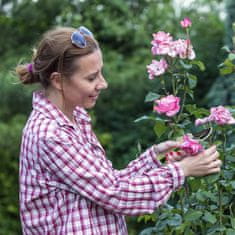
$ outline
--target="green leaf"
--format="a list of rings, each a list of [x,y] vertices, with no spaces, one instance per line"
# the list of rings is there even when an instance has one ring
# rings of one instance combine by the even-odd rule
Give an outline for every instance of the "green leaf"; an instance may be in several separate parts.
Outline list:
[[[235,54],[234,53],[230,53],[228,57],[229,60],[234,60],[235,58]]]
[[[235,188],[235,180],[234,180],[230,182],[230,184],[234,190]]]
[[[156,214],[154,213],[152,214],[148,214],[141,216],[138,217],[137,222],[141,222],[143,219],[145,224],[146,223],[150,221],[155,222],[156,220]]]
[[[196,87],[197,83],[197,77],[195,75],[189,74],[188,75],[188,79],[189,87],[192,89]]]
[[[229,47],[227,46],[223,46],[221,49],[229,53],[231,51]]]
[[[234,172],[229,170],[224,170],[223,173],[223,177],[228,180],[229,180],[229,181],[233,179],[234,175]],[[235,181],[232,181],[230,182],[233,188],[235,188]]]
[[[139,122],[143,120],[149,120],[150,119],[149,116],[144,115],[144,116],[141,117],[134,120],[134,122]]]
[[[205,181],[206,179],[207,183],[211,184],[217,181],[220,177],[220,175],[218,174],[214,174],[206,176],[205,177]]]
[[[198,191],[196,190],[200,189],[202,182],[202,181],[198,179],[193,178],[188,181],[191,189],[193,190],[191,191]]]
[[[225,65],[228,67],[233,67],[234,65],[232,61],[228,59],[227,58],[224,62],[224,66]]]
[[[186,93],[192,98],[193,101],[194,98],[194,94],[192,90],[190,89],[188,89],[190,88],[186,86],[185,89]]]
[[[189,70],[193,67],[192,66],[191,64],[187,64],[182,61],[184,60],[179,60],[180,63],[184,69]]]
[[[205,191],[204,192],[205,197],[210,199],[211,201],[216,202],[218,201],[218,197],[217,197],[215,192]]]
[[[212,224],[215,224],[217,220],[215,216],[208,211],[206,211],[204,216],[202,218],[203,220]]]
[[[174,214],[173,217],[169,218],[167,221],[168,225],[171,226],[178,226],[182,223],[182,219],[181,215],[177,214]]]
[[[221,69],[220,70],[220,74],[223,75],[231,74],[233,71],[233,67],[225,67]]]
[[[204,202],[206,199],[204,195],[200,192],[197,192],[196,195],[196,199],[202,202]]]
[[[167,126],[166,126],[164,121],[156,121],[156,123],[154,127],[154,130],[156,134],[159,138],[166,132],[167,128]]]
[[[152,92],[150,92],[146,95],[145,100],[145,102],[151,102],[155,100],[160,98],[160,95],[156,93]]]
[[[226,235],[234,235],[235,233],[235,229],[227,229],[226,231]]]
[[[196,111],[194,110],[197,110],[196,104],[188,104],[186,105],[185,106],[186,110],[191,114],[192,114]]]
[[[201,211],[191,210],[186,213],[184,219],[185,217],[185,221],[191,222],[196,220],[200,218],[203,214]]]
[[[188,226],[184,232],[184,235],[195,235],[195,233],[191,230],[190,226],[189,228]]]
[[[230,218],[231,222],[232,228],[235,229],[235,218]]]
[[[205,71],[205,66],[203,62],[198,60],[194,60],[190,62],[191,64],[196,65],[198,66],[201,71]]]
[[[216,224],[214,225],[208,229],[207,233],[205,234],[211,235],[215,235],[215,232],[222,232],[226,230],[227,229],[223,226],[220,226]]]
[[[155,231],[156,233],[156,228],[154,227],[150,227],[145,229],[138,235],[150,235],[154,233]]]

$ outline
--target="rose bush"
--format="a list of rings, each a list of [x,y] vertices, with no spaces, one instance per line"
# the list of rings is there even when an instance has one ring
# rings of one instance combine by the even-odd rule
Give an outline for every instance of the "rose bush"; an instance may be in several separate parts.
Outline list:
[[[158,79],[161,85],[159,89],[149,92],[144,100],[147,102],[153,102],[153,113],[139,118],[136,121],[150,120],[153,124],[153,128],[159,142],[169,139],[173,139],[182,138],[182,142],[181,149],[166,153],[165,163],[169,162],[183,154],[185,157],[193,155],[216,143],[223,164],[221,173],[199,178],[190,177],[186,179],[184,187],[180,190],[174,193],[166,204],[157,209],[154,214],[139,217],[140,222],[143,218],[146,221],[151,220],[156,222],[155,227],[150,227],[141,232],[141,235],[147,234],[170,235],[210,235],[214,234],[225,235],[235,235],[235,158],[234,129],[235,120],[233,116],[235,111],[234,107],[221,106],[213,107],[209,110],[197,106],[194,102],[194,90],[197,84],[197,78],[193,73],[196,67],[203,71],[206,69],[203,63],[196,59],[196,55],[191,42],[189,28],[193,26],[190,18],[185,18],[180,23],[181,27],[185,30],[185,38],[181,38],[174,40],[170,33],[162,31],[153,34],[151,53],[159,60],[153,60],[151,65],[147,65],[147,71],[151,80]],[[224,73],[228,64],[235,64],[231,61],[221,65],[225,67],[221,69]],[[234,60],[235,56],[231,56],[231,51],[229,58]]]

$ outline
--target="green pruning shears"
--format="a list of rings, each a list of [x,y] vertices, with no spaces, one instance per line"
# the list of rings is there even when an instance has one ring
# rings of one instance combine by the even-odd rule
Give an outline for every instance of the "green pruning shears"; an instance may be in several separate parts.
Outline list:
[[[201,131],[192,133],[193,138],[199,141],[203,141],[207,139],[207,138],[211,136],[213,130],[212,127],[210,127]]]

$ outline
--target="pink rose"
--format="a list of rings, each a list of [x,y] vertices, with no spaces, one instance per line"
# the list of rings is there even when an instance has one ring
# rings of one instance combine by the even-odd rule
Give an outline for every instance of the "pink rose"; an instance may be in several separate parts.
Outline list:
[[[209,117],[210,121],[214,121],[215,123],[219,125],[230,124],[235,124],[235,120],[232,116],[229,110],[222,106],[217,106],[219,107],[212,107],[210,111],[211,113]]]
[[[209,117],[204,118],[200,119],[200,118],[195,121],[195,125],[198,126],[209,122],[209,120],[210,122]]]
[[[148,65],[147,66],[147,70],[149,74],[149,79],[154,79],[154,76],[161,76],[159,75],[164,74],[168,67],[168,66],[167,62],[163,59],[159,60],[161,61],[153,60],[152,59],[152,64]]]
[[[179,112],[180,108],[179,102],[180,104],[180,98],[172,95],[168,95],[168,96],[162,98],[158,100],[155,100],[155,104],[153,109],[160,114],[164,113],[165,115],[170,117],[175,115],[175,114]]]
[[[186,58],[191,59],[191,60],[195,58],[195,53],[193,49],[193,47],[189,39],[185,40],[183,39],[179,39],[175,41],[173,41],[173,39],[171,35],[162,31],[156,32],[158,33],[153,34],[153,39],[151,42],[152,46],[153,45],[151,50],[153,55],[168,55],[172,57],[174,57],[178,56],[182,59]]]
[[[173,39],[171,35],[168,33],[162,32],[164,31],[160,31],[154,34],[153,35],[153,39],[151,43],[153,45],[152,50],[152,54],[155,55],[163,55],[168,54],[171,43]]]
[[[180,148],[188,154],[192,156],[198,154],[201,150],[202,152],[203,148],[201,144],[199,143],[200,142],[189,137],[189,135],[184,135],[183,138],[183,143],[182,143]]]
[[[181,59],[185,59],[186,58],[191,59],[189,60],[195,59],[195,51],[194,53],[193,47],[190,41],[191,40],[187,40],[179,39],[177,40],[172,42],[169,50],[168,55],[172,57],[176,57],[178,55]]]
[[[210,115],[208,117],[201,119],[197,119],[195,122],[195,124],[196,126],[204,124],[210,122],[214,122],[219,125],[230,124],[235,124],[235,120],[231,114],[229,110],[222,106],[217,106],[219,107],[212,107],[210,111]]]
[[[153,34],[153,39],[152,43],[151,41],[152,45],[157,45],[163,43],[167,43],[171,42],[173,38],[172,37],[170,34],[171,33],[166,33],[162,31],[160,31],[158,32]]]
[[[180,23],[183,28],[187,28],[191,26],[192,24],[191,20],[189,20],[191,19],[187,17],[183,19]]]

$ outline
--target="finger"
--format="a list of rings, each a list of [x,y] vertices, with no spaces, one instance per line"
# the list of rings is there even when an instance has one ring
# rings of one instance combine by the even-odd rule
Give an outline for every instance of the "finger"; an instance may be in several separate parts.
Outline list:
[[[216,151],[216,152],[211,155],[212,156],[207,157],[207,158],[208,162],[207,160],[208,163],[216,160],[219,158],[219,152]]]
[[[185,152],[183,151],[171,151],[173,152],[169,152],[171,153],[170,156],[171,157],[176,161],[182,160],[184,158],[185,154]]]
[[[215,145],[211,147],[198,154],[200,158],[201,157],[206,157],[212,155],[215,151],[216,153],[216,146]]]
[[[180,147],[180,142],[176,141],[165,141],[165,142],[158,144],[157,144],[155,148],[157,152],[161,153],[164,152],[171,150],[169,149]]]
[[[205,150],[205,154],[208,156],[209,156],[216,152],[217,150],[215,145]]]
[[[216,168],[221,167],[222,163],[222,161],[218,159],[219,160],[216,160],[212,162],[208,165],[208,168]]]
[[[208,174],[219,173],[221,170],[221,168],[219,167],[215,168],[213,168],[208,171]]]
[[[178,155],[182,157],[188,156],[188,154],[184,151],[183,150],[179,150],[178,152],[177,150]]]
[[[173,162],[177,160],[177,156],[178,156],[176,152],[175,151],[172,151],[165,153],[166,158],[168,162]]]
[[[175,161],[174,156],[175,155],[174,152],[167,152],[166,154],[165,152],[166,159],[168,163],[173,162]]]

